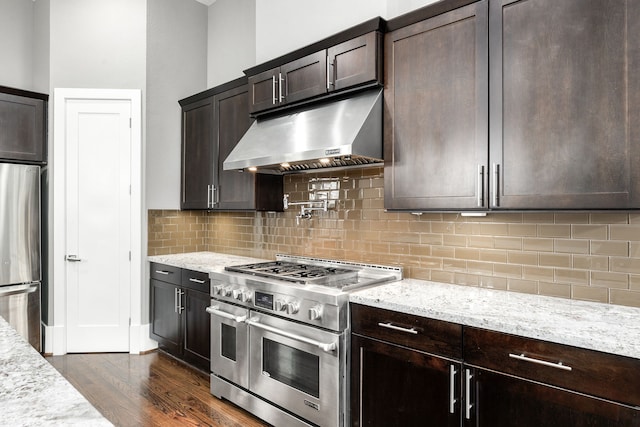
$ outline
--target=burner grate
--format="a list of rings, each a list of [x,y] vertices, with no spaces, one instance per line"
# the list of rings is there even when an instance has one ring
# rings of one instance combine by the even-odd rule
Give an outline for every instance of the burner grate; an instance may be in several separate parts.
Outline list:
[[[284,261],[272,261],[270,262],[224,267],[228,271],[240,273],[304,284],[317,284],[336,287],[351,283],[357,279],[358,271],[356,270],[311,264],[306,264]]]

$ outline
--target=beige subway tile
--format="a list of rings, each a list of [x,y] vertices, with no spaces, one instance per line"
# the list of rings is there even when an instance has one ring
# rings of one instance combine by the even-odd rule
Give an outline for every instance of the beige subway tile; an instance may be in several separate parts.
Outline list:
[[[616,289],[610,289],[610,303],[613,304],[627,306],[636,307],[640,307],[640,292]]]
[[[517,250],[522,250],[522,239],[517,237],[494,237],[494,249]]]
[[[624,241],[607,241],[591,240],[591,254],[595,255],[618,256],[627,256],[629,252],[629,246],[628,242]]]
[[[470,260],[479,260],[479,250],[477,249],[461,248],[455,248],[455,258],[459,259]]]
[[[508,224],[508,235],[516,237],[531,237],[537,235],[537,226],[534,224]]]
[[[629,224],[640,224],[640,213],[630,213],[629,216]]]
[[[635,223],[630,225],[625,225],[613,224],[609,226],[610,232],[610,240],[635,241],[640,241],[640,223]]]
[[[538,232],[538,237],[550,237],[565,238],[569,238],[571,234],[571,225],[555,224],[537,224]]]
[[[493,263],[488,262],[476,261],[467,261],[467,271],[468,273],[484,275],[489,275],[493,274]]]
[[[467,241],[466,236],[444,234],[443,237],[443,245],[448,246],[452,246],[465,247],[467,243]]]
[[[492,221],[498,223],[523,223],[523,214],[516,212],[493,212],[486,218],[491,218]]]
[[[573,255],[573,268],[577,269],[588,270],[609,271],[609,258],[605,256]]]
[[[369,250],[376,253],[385,253],[385,254],[390,252],[390,244],[387,242],[372,242],[370,243],[369,244]]]
[[[446,271],[451,271],[466,272],[467,266],[467,262],[464,260],[452,259],[447,258],[443,259],[443,269]]]
[[[562,283],[566,283],[582,285],[589,285],[589,272],[581,270],[565,269],[555,268],[555,282]]]
[[[523,250],[528,251],[549,252],[553,252],[554,240],[549,238],[523,238]]]
[[[507,279],[502,277],[488,276],[480,276],[479,286],[484,288],[502,290],[507,290]]]
[[[640,274],[640,259],[633,258],[611,257],[610,260],[610,271],[615,272],[627,273],[636,274]]]
[[[554,213],[554,222],[557,224],[588,224],[589,220],[589,215],[586,213]]]
[[[565,254],[553,254],[539,253],[539,266],[557,267],[561,267],[568,268],[571,266],[571,255]]]
[[[410,272],[411,276],[408,276],[408,272],[404,271],[403,272],[404,276],[406,277],[410,277],[416,279],[423,280],[427,280],[427,281],[431,280],[431,270],[429,269],[421,268],[417,267],[413,267]]]
[[[640,242],[630,242],[629,245],[629,255],[627,256],[634,258],[640,258]]]
[[[478,276],[471,274],[462,273],[456,272],[454,276],[454,283],[459,285],[472,286],[479,286],[479,276]]]
[[[472,234],[472,228],[473,224],[466,222],[457,222],[454,229],[455,233],[459,235],[468,235]]]
[[[509,235],[508,224],[485,223],[487,224],[480,224],[479,230],[479,234],[483,235],[500,236],[505,236]]]
[[[423,212],[419,217],[421,221],[429,221],[442,222],[443,220],[443,215],[442,213],[432,212]]]
[[[485,261],[497,263],[507,263],[507,250],[503,250],[483,249],[479,251],[479,258],[481,261]]]
[[[595,224],[627,224],[629,221],[629,215],[626,213],[592,213],[590,216],[590,223]]]
[[[572,299],[582,300],[595,302],[608,303],[609,297],[607,288],[593,287],[573,285],[572,288]]]
[[[415,220],[409,222],[409,231],[413,232],[424,233],[430,233],[431,231],[431,222],[427,221]]]
[[[629,286],[630,290],[639,291],[640,291],[640,275],[630,275],[629,278]]]
[[[557,297],[566,298],[571,298],[571,285],[565,284],[560,284],[540,281],[538,287],[540,296],[541,295]]]
[[[470,235],[467,238],[468,246],[478,248],[494,248],[494,241],[493,237]]]
[[[571,234],[572,238],[577,239],[604,240],[608,238],[608,225],[571,225]]]
[[[524,266],[522,275],[523,279],[530,280],[544,280],[552,282],[554,278],[554,271],[552,268],[548,268],[532,266]]]
[[[424,268],[442,270],[443,268],[443,258],[429,257],[421,257],[419,261],[419,265]]]
[[[591,271],[591,286],[611,288],[628,289],[629,287],[629,278],[628,274],[613,272],[601,272]]]
[[[449,283],[454,283],[455,274],[453,272],[436,270],[432,270],[431,273],[431,280],[436,282]]]
[[[545,223],[550,224],[554,224],[554,213],[547,213],[541,212],[543,213],[523,213],[523,223],[530,223],[543,224]]]
[[[521,293],[538,294],[538,284],[536,281],[532,281],[517,279],[508,279],[508,290]]]
[[[454,233],[455,227],[454,223],[448,222],[431,222],[431,232],[434,233],[450,234]]]
[[[411,255],[423,257],[421,256],[431,256],[431,246],[425,245],[416,244],[412,244],[409,248],[409,252]]]
[[[420,236],[420,244],[427,245],[442,245],[443,243],[443,235],[441,234],[422,233],[418,236]]]
[[[433,246],[432,249],[432,256],[436,257],[449,258],[454,258],[455,256],[455,249],[450,247],[440,246]]]
[[[494,274],[499,277],[522,278],[522,266],[518,265],[504,264],[494,264]]]
[[[558,253],[589,254],[589,241],[583,240],[556,239],[554,240],[554,251]]]
[[[535,252],[530,252],[508,251],[508,263],[512,264],[533,265],[538,265],[538,254]]]

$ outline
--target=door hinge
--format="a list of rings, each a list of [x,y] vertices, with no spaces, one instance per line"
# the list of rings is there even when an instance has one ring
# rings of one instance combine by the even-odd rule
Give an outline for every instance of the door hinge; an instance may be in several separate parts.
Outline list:
[[[133,186],[129,185],[129,195],[133,194],[132,193],[132,187]]]
[[[132,118],[129,118],[129,127],[132,128]]]
[[[130,262],[131,260],[131,255],[132,257],[131,252],[132,251],[129,251],[128,256]]]

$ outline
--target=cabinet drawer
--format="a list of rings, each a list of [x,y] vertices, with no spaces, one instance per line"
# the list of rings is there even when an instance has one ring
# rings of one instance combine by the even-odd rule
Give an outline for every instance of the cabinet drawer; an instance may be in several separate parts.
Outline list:
[[[502,333],[469,327],[464,328],[464,358],[466,363],[549,384],[640,407],[640,360],[616,355]]]
[[[457,324],[397,312],[388,310],[355,304],[351,304],[351,324],[353,333],[381,340],[438,355],[458,359],[462,358],[462,326]]]
[[[209,294],[210,290],[210,283],[209,274],[204,272],[182,269],[182,286],[188,288],[200,291]]]
[[[181,281],[181,269],[177,267],[156,263],[150,263],[150,278],[178,285],[180,285]]]

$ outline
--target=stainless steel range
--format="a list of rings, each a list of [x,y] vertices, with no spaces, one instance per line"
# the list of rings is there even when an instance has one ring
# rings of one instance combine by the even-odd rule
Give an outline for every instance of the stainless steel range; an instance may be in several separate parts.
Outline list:
[[[353,290],[402,278],[402,268],[345,262],[277,254],[276,261],[228,267],[222,272],[210,273],[212,304],[207,310],[211,315],[212,333],[211,366],[211,394],[233,402],[275,426],[344,426],[348,424],[348,358],[350,330],[348,312],[348,294]]]

